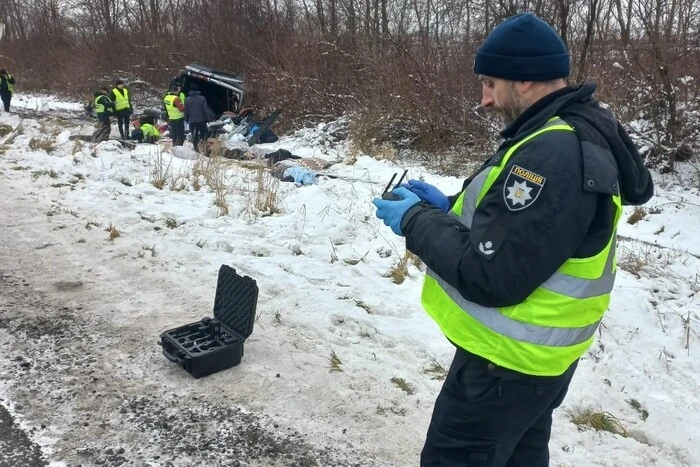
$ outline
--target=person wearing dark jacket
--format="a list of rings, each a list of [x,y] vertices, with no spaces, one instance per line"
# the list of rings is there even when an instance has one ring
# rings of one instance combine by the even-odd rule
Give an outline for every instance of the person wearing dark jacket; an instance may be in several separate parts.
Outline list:
[[[491,32],[477,52],[474,69],[482,84],[482,106],[499,114],[506,124],[500,149],[466,180],[460,193],[447,197],[433,186],[415,179],[392,191],[394,199],[373,199],[378,215],[427,266],[421,304],[457,350],[436,402],[421,456],[421,466],[466,465],[547,467],[553,410],[562,403],[580,358],[589,348],[610,301],[615,275],[616,227],[624,205],[641,205],[653,197],[653,181],[639,154],[619,121],[594,98],[595,83],[568,86],[569,54],[559,35],[545,22],[530,13],[510,17]]]
[[[122,139],[129,139],[129,119],[133,112],[133,108],[130,91],[124,84],[123,80],[117,80],[115,87],[112,91],[112,99],[115,104],[115,114],[117,117],[118,128]]]
[[[10,108],[10,104],[13,92],[13,86],[16,82],[14,77],[4,69],[0,69],[0,99],[2,100],[5,112],[9,112]]]
[[[109,98],[110,92],[107,87],[103,87],[101,90],[95,93],[95,97],[94,104],[96,116],[101,125],[93,134],[93,142],[99,142],[108,140],[111,132],[111,121],[110,117],[115,105],[113,101]]]
[[[207,122],[214,120],[214,113],[206,102],[206,98],[201,94],[196,84],[192,84],[189,88],[188,96],[185,101],[185,107],[184,118],[186,122],[189,122],[190,129],[192,133],[192,142],[195,150],[197,150],[205,144],[207,135]]]
[[[184,111],[184,103],[181,99],[180,94],[180,87],[177,83],[170,86],[170,92],[164,96],[163,103],[169,126],[170,135],[174,146],[182,146],[185,140]]]

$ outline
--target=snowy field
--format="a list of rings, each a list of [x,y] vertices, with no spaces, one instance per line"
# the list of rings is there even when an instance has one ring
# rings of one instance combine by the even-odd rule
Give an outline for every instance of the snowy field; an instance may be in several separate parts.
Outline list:
[[[94,145],[69,140],[69,135],[93,131],[73,121],[1,113],[0,124],[14,131],[0,137],[1,278],[8,293],[0,302],[0,401],[54,465],[105,465],[192,466],[205,465],[416,466],[442,377],[454,351],[419,305],[424,266],[404,258],[405,244],[376,218],[371,201],[404,166],[359,155],[350,165],[347,145],[334,139],[323,124],[256,148],[263,153],[283,148],[299,156],[341,161],[324,171],[340,178],[319,177],[318,183],[307,187],[279,181],[249,162],[180,159],[166,146],[140,145],[127,150],[114,141]],[[611,306],[591,350],[583,357],[563,406],[555,412],[551,444],[551,466],[700,466],[700,340],[700,221],[700,183],[680,182],[683,175],[657,177],[656,196],[639,213],[628,207],[620,224],[619,270]],[[260,289],[254,332],[246,342],[242,365],[198,380],[164,358],[157,343],[160,332],[211,315],[217,273],[221,263],[255,279]],[[80,111],[83,106],[42,96],[16,97],[13,106],[43,112]],[[420,166],[410,166],[409,178],[423,177],[449,194],[460,190],[462,179],[433,175]],[[605,413],[617,434],[574,424],[586,410]],[[395,272],[404,264],[407,276]]]

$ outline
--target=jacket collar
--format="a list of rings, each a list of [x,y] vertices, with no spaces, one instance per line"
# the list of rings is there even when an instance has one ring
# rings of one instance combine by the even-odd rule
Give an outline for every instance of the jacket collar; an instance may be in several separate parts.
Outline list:
[[[553,92],[545,96],[530,106],[510,125],[501,132],[501,136],[505,139],[518,138],[534,131],[542,126],[551,118],[557,115],[563,109],[573,102],[585,100],[591,96],[596,88],[595,82],[587,82],[580,85],[572,85]]]

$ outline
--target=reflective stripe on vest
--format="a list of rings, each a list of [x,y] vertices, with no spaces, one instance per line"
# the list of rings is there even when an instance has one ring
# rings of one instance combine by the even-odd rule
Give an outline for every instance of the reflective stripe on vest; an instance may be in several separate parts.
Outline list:
[[[129,91],[125,88],[120,91],[116,86],[113,90],[115,97],[115,110],[122,110],[131,108],[129,101]]]
[[[168,120],[175,120],[184,118],[184,112],[180,111],[178,107],[174,105],[174,100],[180,96],[173,94],[169,94],[164,97],[164,102],[168,116]]]
[[[501,308],[485,307],[465,299],[458,290],[439,277],[434,271],[428,269],[422,299],[426,311],[436,320],[447,337],[456,344],[497,364],[520,372],[539,375],[559,375],[587,349],[607,307],[615,276],[615,251],[616,235],[613,231],[605,249],[590,258],[573,258],[568,260],[548,279],[520,304]],[[473,217],[478,205],[502,172],[511,157],[526,142],[547,131],[575,131],[567,124],[556,116],[543,127],[517,142],[506,151],[499,165],[487,167],[472,180],[466,190],[458,199],[450,212],[470,230]],[[616,207],[615,224],[619,220],[621,205],[619,196],[612,196]]]

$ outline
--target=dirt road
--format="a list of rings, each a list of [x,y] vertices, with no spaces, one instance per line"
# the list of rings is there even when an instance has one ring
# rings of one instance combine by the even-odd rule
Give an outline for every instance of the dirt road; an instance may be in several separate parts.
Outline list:
[[[243,397],[216,392],[203,381],[194,382],[173,364],[165,379],[162,366],[170,363],[158,355],[157,330],[148,328],[149,295],[159,295],[159,303],[167,302],[168,289],[177,284],[163,284],[161,291],[140,289],[136,267],[130,270],[126,259],[115,258],[114,265],[103,259],[104,251],[91,257],[76,255],[67,230],[85,229],[68,215],[64,221],[49,223],[34,199],[0,186],[0,212],[4,213],[0,231],[0,409],[0,467],[26,467],[46,465],[99,466],[327,466],[366,465],[360,454],[339,451],[338,446],[328,447],[295,430],[296,420],[278,420],[249,409]],[[247,386],[239,392],[249,395],[263,389]],[[237,384],[236,375],[229,373],[225,380],[231,387]]]

